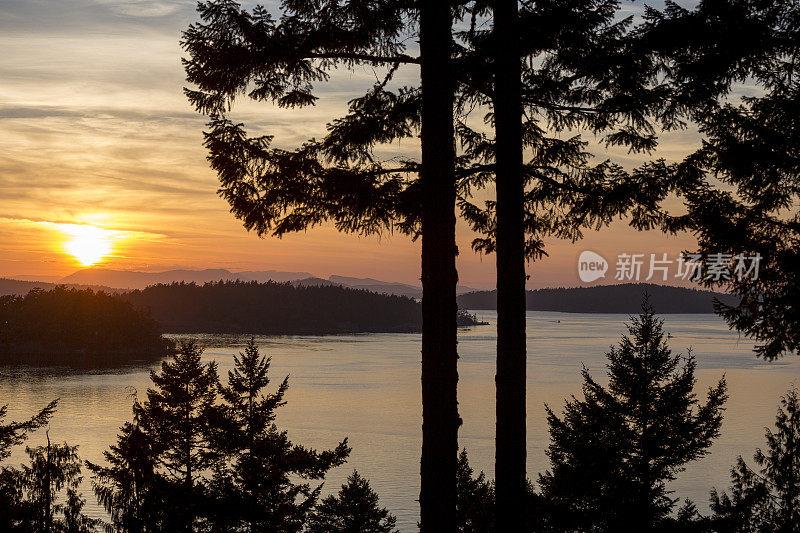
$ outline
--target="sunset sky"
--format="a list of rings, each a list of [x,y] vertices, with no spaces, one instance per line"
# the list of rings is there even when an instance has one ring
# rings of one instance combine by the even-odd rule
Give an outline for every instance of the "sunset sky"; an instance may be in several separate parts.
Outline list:
[[[194,112],[183,95],[184,75],[181,63],[180,34],[196,17],[193,0],[1,0],[0,11],[0,276],[36,276],[47,279],[63,276],[89,264],[118,269],[155,271],[173,268],[227,268],[233,270],[304,270],[326,278],[330,273],[418,284],[420,246],[402,235],[364,238],[342,235],[329,226],[278,239],[261,239],[243,229],[216,193],[217,179],[207,165],[201,139],[205,119]],[[247,104],[235,116],[249,125],[251,133],[274,134],[276,144],[287,148],[323,132],[326,122],[344,111],[347,100],[360,94],[376,78],[370,69],[342,73],[320,88],[317,106],[299,111],[277,110],[269,104]],[[531,286],[578,284],[575,261],[582,250],[590,249],[612,258],[619,252],[675,254],[693,245],[691,237],[667,238],[657,233],[639,234],[619,223],[576,244],[553,241],[548,249],[551,257],[530,266]],[[459,225],[459,274],[463,284],[486,289],[494,285],[494,257],[480,257],[468,247],[472,237],[463,225]],[[695,147],[700,140],[691,130],[664,136],[658,156],[674,160]],[[596,153],[601,158],[611,157],[629,167],[639,162],[623,153]],[[415,155],[417,148],[410,140],[397,149]]]

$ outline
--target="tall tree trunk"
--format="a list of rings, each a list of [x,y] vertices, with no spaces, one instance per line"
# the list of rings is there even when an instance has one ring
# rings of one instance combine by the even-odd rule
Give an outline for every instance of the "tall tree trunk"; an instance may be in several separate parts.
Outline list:
[[[507,532],[522,531],[525,512],[526,470],[526,368],[524,190],[522,174],[522,138],[521,73],[517,0],[493,0],[495,85],[494,104],[496,139],[496,254],[498,323],[497,328],[496,424],[496,503],[497,531]]]
[[[450,533],[455,531],[457,442],[457,433],[460,423],[457,407],[457,334],[455,214],[455,157],[453,117],[454,83],[450,56],[452,48],[452,19],[448,1],[428,1],[420,3],[420,37],[422,104],[421,144],[422,150],[422,282],[423,286],[422,385],[423,412],[420,507],[422,533]]]

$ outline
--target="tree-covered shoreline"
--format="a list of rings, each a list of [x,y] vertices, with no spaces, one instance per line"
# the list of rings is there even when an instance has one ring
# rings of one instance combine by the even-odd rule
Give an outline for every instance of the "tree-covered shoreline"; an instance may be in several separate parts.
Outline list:
[[[661,314],[714,314],[714,300],[731,305],[738,303],[739,298],[734,295],[692,288],[662,285],[650,283],[626,283],[615,285],[601,285],[574,287],[540,288],[526,291],[526,307],[528,311],[580,313],[634,314],[638,312],[640,299],[643,293],[648,293],[651,301]],[[497,308],[497,291],[477,291],[460,295],[458,299],[460,307],[478,310],[493,310]]]
[[[161,284],[124,294],[119,297],[140,308],[149,310],[166,333],[187,334],[201,333],[263,335],[312,335],[366,333],[420,333],[422,326],[421,304],[411,298],[337,286],[305,286],[288,283],[265,282],[222,281],[200,285],[192,283]],[[474,316],[462,311],[458,317],[460,327],[481,324]]]
[[[156,360],[170,353],[172,349],[172,342],[162,337],[159,325],[148,312],[105,292],[58,287],[49,291],[34,289],[24,296],[0,296],[0,363],[12,364],[98,366],[144,360]]]
[[[24,296],[0,296],[0,364],[27,364],[41,366],[61,366],[96,367],[157,360],[171,353],[174,344],[161,334],[318,335],[364,333],[419,333],[421,329],[421,304],[414,299],[337,286],[299,286],[288,283],[235,282],[204,283],[176,283],[118,294],[59,286],[49,291],[34,289]],[[483,324],[473,315],[459,310],[458,325],[464,327]]]

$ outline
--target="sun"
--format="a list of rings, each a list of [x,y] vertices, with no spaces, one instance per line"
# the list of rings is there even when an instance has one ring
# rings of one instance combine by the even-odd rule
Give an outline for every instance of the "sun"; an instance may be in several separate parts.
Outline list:
[[[67,253],[71,255],[83,266],[92,266],[96,264],[111,253],[113,248],[113,242],[117,236],[118,232],[112,231],[89,225],[67,224],[63,224],[60,229],[70,237],[64,244],[64,248]]]

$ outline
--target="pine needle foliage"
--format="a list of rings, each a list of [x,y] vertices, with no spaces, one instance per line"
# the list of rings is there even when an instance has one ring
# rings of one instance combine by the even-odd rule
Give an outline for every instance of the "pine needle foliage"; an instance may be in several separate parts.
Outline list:
[[[696,363],[692,357],[672,353],[666,342],[662,323],[645,299],[640,317],[634,317],[620,343],[608,352],[608,386],[601,385],[584,369],[583,399],[573,398],[566,402],[562,417],[547,406],[547,415],[551,438],[548,454],[552,468],[540,476],[539,481],[546,506],[550,506],[548,518],[551,527],[563,531],[649,531],[665,526],[677,500],[671,497],[666,485],[689,463],[705,456],[712,442],[719,434],[726,395],[726,382],[723,378],[707,391],[706,401],[701,403],[694,392]]]

